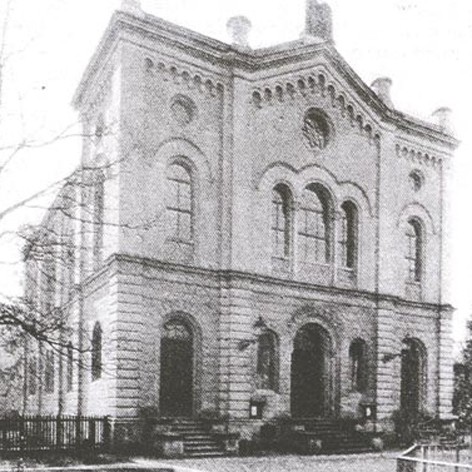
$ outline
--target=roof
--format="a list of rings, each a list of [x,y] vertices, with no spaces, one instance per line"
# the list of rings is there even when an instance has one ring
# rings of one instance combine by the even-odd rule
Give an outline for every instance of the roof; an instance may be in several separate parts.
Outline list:
[[[437,125],[388,107],[372,90],[348,64],[331,42],[308,41],[301,39],[254,50],[242,50],[220,41],[146,13],[138,16],[122,11],[115,11],[91,60],[82,77],[73,99],[73,104],[78,110],[83,103],[84,95],[106,61],[107,54],[116,46],[122,31],[131,30],[158,41],[170,43],[183,51],[208,60],[213,64],[221,65],[223,71],[236,68],[249,72],[256,72],[266,70],[276,66],[295,64],[314,57],[314,55],[323,55],[328,58],[336,70],[368,105],[384,120],[395,124],[398,128],[419,133],[440,142],[450,148],[456,148],[459,142],[455,137]]]

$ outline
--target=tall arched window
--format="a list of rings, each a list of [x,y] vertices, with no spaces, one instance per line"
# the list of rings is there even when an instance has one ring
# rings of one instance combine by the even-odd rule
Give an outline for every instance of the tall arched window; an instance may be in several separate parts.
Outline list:
[[[167,208],[168,220],[167,225],[169,237],[183,243],[190,243],[193,238],[193,221],[194,217],[193,206],[193,197],[192,180],[191,175],[187,168],[180,164],[174,163],[167,168]]]
[[[272,223],[271,227],[272,233],[272,256],[276,259],[287,260],[290,258],[291,246],[291,208],[292,200],[290,191],[284,184],[280,184],[275,186],[272,193]]]
[[[43,267],[44,287],[44,308],[46,314],[51,313],[54,309],[55,305],[56,287],[57,278],[56,269],[56,252],[54,248],[55,244],[53,241],[47,243],[52,246],[48,251],[46,255]]]
[[[416,219],[409,219],[406,232],[407,244],[407,250],[406,257],[408,268],[408,282],[420,283],[422,281],[423,265],[423,232],[421,223]]]
[[[35,357],[31,357],[29,360],[28,368],[29,372],[28,379],[28,391],[29,395],[36,395],[37,381],[37,361]]]
[[[301,260],[311,263],[329,263],[331,259],[331,237],[332,225],[331,216],[332,214],[330,200],[328,192],[322,187],[318,185],[310,185],[303,191],[302,201],[299,216],[299,226],[298,231],[299,251],[298,253]]]
[[[93,330],[92,339],[91,360],[92,380],[96,380],[101,378],[102,372],[102,331],[100,323],[96,322]]]
[[[259,388],[277,391],[278,389],[278,342],[276,334],[271,331],[267,331],[259,336],[258,341],[257,364],[257,369]]]
[[[54,352],[51,350],[47,350],[45,355],[44,376],[44,385],[46,393],[50,393],[54,392],[55,376],[55,363]]]
[[[356,206],[351,201],[345,201],[341,207],[341,232],[340,247],[341,251],[340,258],[342,267],[349,269],[355,269],[357,263],[358,241],[358,214]]]
[[[364,392],[367,387],[368,372],[367,371],[367,347],[365,341],[356,338],[351,344],[349,349],[350,367],[351,383],[353,391]]]
[[[104,209],[105,187],[105,177],[103,172],[100,169],[95,176],[94,191],[93,214],[93,224],[94,228],[93,235],[93,251],[94,263],[95,269],[99,267],[102,261],[103,238],[104,224]]]
[[[73,387],[73,372],[74,354],[72,344],[69,342],[67,346],[67,392],[71,391]]]

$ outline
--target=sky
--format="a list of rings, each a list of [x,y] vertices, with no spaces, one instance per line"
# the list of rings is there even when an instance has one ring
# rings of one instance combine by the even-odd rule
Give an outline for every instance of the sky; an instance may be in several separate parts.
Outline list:
[[[437,108],[444,106],[452,107],[454,128],[462,143],[454,159],[454,192],[451,198],[453,217],[451,248],[453,271],[451,282],[453,289],[452,303],[457,309],[454,326],[455,339],[459,342],[465,337],[464,322],[472,311],[472,221],[470,207],[472,200],[472,136],[469,116],[472,97],[472,1],[464,0],[329,0],[334,16],[334,36],[337,49],[368,85],[377,77],[388,76],[393,80],[392,97],[396,108],[425,119]],[[4,68],[0,107],[0,159],[10,154],[18,143],[26,142],[29,146],[16,153],[10,166],[0,173],[0,211],[59,180],[72,171],[80,160],[81,150],[77,115],[71,105],[72,96],[84,70],[114,10],[120,7],[121,0],[0,0],[0,38],[4,38]],[[226,22],[230,16],[242,14],[250,18],[253,27],[250,39],[253,47],[266,46],[298,38],[304,27],[305,0],[141,0],[145,11],[212,37],[227,41]],[[0,295],[13,296],[22,294],[22,264],[17,242],[10,232],[25,224],[38,222],[48,203],[47,196],[0,219]],[[59,135],[67,135],[64,139],[53,139]],[[11,7],[8,18],[6,14],[8,3]]]

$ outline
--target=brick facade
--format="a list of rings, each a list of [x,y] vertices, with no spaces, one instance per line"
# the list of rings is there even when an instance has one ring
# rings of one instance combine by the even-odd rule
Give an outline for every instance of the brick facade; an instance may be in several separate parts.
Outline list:
[[[101,169],[105,176],[101,238],[97,240],[97,222],[92,219],[94,179],[85,177],[77,187],[80,217],[73,219],[76,258],[74,281],[71,298],[58,302],[76,328],[74,338],[83,347],[89,347],[94,324],[99,322],[103,333],[101,378],[91,381],[89,352],[83,354],[70,391],[58,387],[65,383],[64,359],[58,361],[56,391],[47,396],[40,392],[28,398],[28,411],[103,414],[126,421],[149,411],[160,416],[161,341],[167,321],[182,319],[192,332],[192,413],[211,410],[230,417],[231,423],[251,435],[262,422],[248,418],[251,400],[264,400],[263,420],[291,412],[292,361],[296,336],[305,325],[317,325],[329,338],[324,364],[324,415],[334,417],[360,416],[362,404],[376,407],[378,424],[387,428],[394,412],[401,408],[401,375],[404,341],[413,339],[424,352],[421,363],[421,410],[446,419],[451,413],[452,379],[451,338],[451,309],[447,303],[447,208],[445,204],[450,160],[457,142],[444,128],[398,113],[363,83],[339,55],[329,38],[315,38],[310,31],[299,41],[259,50],[226,45],[146,14],[116,12],[76,93],[75,106],[80,111],[86,136],[84,140],[83,166]],[[303,241],[304,193],[307,188],[320,189],[330,203],[326,261],[313,262],[302,254]],[[191,174],[191,237],[185,242],[169,236],[170,219],[168,168],[175,163]],[[276,335],[277,388],[259,388],[257,321]],[[285,256],[279,260],[273,255],[273,190],[283,184],[291,194]],[[343,265],[343,204],[348,201],[356,207],[355,262],[350,268]],[[417,280],[408,280],[407,231],[412,217],[421,224],[421,273]],[[353,389],[351,347],[354,340],[364,340],[366,385],[361,393]],[[321,138],[310,130],[310,123],[326,127]],[[52,228],[62,218],[49,215],[44,224]],[[36,262],[30,258],[27,262],[30,278]],[[311,113],[323,118],[308,123]],[[417,188],[411,172],[416,172],[420,182]]]

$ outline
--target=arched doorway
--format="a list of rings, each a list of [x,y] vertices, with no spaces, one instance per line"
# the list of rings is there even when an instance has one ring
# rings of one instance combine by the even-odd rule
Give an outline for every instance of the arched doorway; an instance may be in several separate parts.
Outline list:
[[[408,338],[403,341],[401,356],[401,408],[410,418],[418,415],[422,409],[425,399],[425,388],[426,384],[425,380],[426,364],[426,351],[424,346],[419,340]]]
[[[186,323],[179,319],[175,319],[168,322],[164,325],[161,341],[160,358],[160,413],[162,417],[191,417],[193,412],[194,342],[193,332],[190,326]]]
[[[330,412],[331,388],[330,358],[331,340],[327,331],[319,325],[311,323],[300,328],[295,337],[291,366],[291,411],[293,417],[303,418],[327,417]]]

